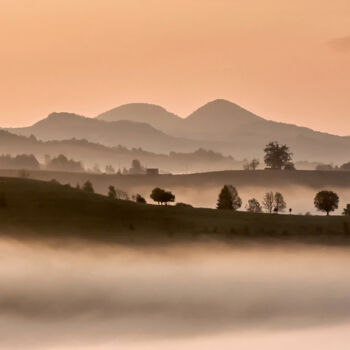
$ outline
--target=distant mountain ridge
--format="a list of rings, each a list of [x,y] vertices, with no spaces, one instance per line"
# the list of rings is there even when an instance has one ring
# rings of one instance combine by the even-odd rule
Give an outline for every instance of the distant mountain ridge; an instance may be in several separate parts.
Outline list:
[[[43,141],[56,140],[65,140],[74,138],[81,139],[85,139],[91,142],[100,143],[107,146],[115,146],[122,145],[129,148],[143,148],[149,151],[155,152],[159,151],[167,153],[173,150],[182,151],[193,151],[200,147],[200,143],[191,140],[181,139],[168,135],[146,123],[123,120],[108,122],[101,120],[85,117],[71,113],[52,113],[46,118],[29,127],[19,128],[8,128],[6,130],[19,135],[28,136],[33,135]]]
[[[87,118],[68,113],[54,113],[30,127],[6,129],[14,133],[28,136],[32,134],[43,140],[78,138],[82,138],[109,146],[121,145],[133,148],[141,147],[146,150],[161,153],[166,153],[171,151],[182,152],[191,152],[199,148],[209,149],[227,155],[231,155],[237,159],[257,157],[262,159],[264,146],[271,141],[277,141],[289,145],[297,161],[304,160],[339,163],[349,161],[350,137],[343,137],[315,131],[311,129],[290,124],[276,122],[265,119],[227,100],[219,99],[208,103],[196,110],[186,118],[181,118],[159,106],[140,103],[124,105],[101,114],[94,118]]]

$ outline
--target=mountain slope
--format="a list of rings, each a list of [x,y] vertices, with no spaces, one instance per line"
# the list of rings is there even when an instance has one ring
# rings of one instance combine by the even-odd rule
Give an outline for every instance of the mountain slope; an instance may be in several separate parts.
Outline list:
[[[100,143],[109,146],[116,146],[121,145],[131,148],[142,148],[149,151],[156,151],[167,152],[175,150],[178,151],[192,151],[200,147],[198,142],[182,139],[167,135],[147,124],[124,120],[111,122],[83,117],[75,114],[67,113],[52,113],[46,118],[29,127],[6,129],[11,132],[20,135],[28,136],[33,135],[42,140],[62,140],[74,138],[85,139],[91,142]]]

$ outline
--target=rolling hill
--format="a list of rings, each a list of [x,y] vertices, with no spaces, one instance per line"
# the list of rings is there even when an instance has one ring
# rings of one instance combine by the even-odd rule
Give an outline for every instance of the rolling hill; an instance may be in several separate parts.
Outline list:
[[[141,244],[146,245],[162,243],[174,243],[215,240],[230,243],[244,240],[286,243],[296,241],[329,244],[350,244],[349,218],[340,217],[325,217],[258,214],[176,206],[158,206],[119,200],[111,200],[104,196],[87,192],[56,183],[24,179],[17,179],[0,177],[0,190],[4,198],[0,203],[0,236],[5,237],[13,236],[22,240],[28,239],[69,240],[80,238],[108,243]]]
[[[143,165],[147,167],[159,168],[164,172],[178,173],[199,172],[211,170],[242,169],[242,162],[235,160],[230,157],[225,157],[218,153],[210,152],[200,149],[190,153],[172,152],[169,154],[160,154],[149,152],[139,148],[130,149],[120,146],[114,147],[110,147],[99,144],[77,139],[54,141],[42,141],[32,137],[16,135],[4,130],[0,130],[0,154],[9,154],[15,156],[21,154],[33,154],[43,163],[46,154],[55,157],[62,153],[68,157],[82,162],[87,168],[91,168],[95,165],[98,164],[103,171],[106,165],[112,165],[116,170],[124,168],[129,168],[132,160],[136,159],[140,160]]]

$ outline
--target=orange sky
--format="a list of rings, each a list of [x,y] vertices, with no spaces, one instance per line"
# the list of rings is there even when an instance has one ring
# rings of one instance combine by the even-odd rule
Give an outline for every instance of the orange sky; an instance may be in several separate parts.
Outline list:
[[[315,129],[341,134],[350,134],[350,1],[345,0],[122,0],[0,0],[0,97],[0,126],[27,125],[44,117],[52,111],[69,111],[91,116],[128,102],[148,102],[162,105],[172,112],[185,116],[201,105],[216,98],[229,99],[256,113],[269,119],[309,126]]]

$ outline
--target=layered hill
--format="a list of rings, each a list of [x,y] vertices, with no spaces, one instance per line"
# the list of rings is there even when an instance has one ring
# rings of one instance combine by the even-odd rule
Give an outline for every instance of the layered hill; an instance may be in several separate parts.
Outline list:
[[[261,157],[264,145],[271,141],[277,141],[288,144],[294,153],[296,160],[308,160],[328,162],[345,162],[350,158],[345,152],[350,149],[350,137],[343,137],[315,131],[311,129],[290,124],[274,122],[263,118],[231,102],[219,99],[208,103],[195,111],[184,119],[175,118],[176,122],[164,113],[164,121],[160,124],[157,119],[153,119],[148,116],[149,111],[143,113],[141,104],[137,112],[137,120],[146,122],[156,128],[167,131],[172,135],[198,141],[204,143],[210,143],[214,150],[233,155],[238,158],[253,157]],[[123,118],[133,120],[133,106],[125,105],[123,109]],[[116,114],[111,110],[108,115],[108,120],[120,119],[121,115],[116,108]],[[102,119],[107,118],[102,113],[98,118]],[[145,115],[144,120],[140,115]]]
[[[308,161],[343,163],[349,161],[350,137],[343,137],[315,131],[304,127],[271,121],[258,116],[235,104],[225,100],[215,100],[201,107],[186,118],[181,118],[158,106],[146,104],[128,104],[106,112],[93,119],[67,113],[55,113],[31,126],[23,128],[7,129],[21,135],[33,135],[42,140],[60,140],[74,138],[83,139],[109,146],[121,145],[131,148],[136,148],[140,147],[146,150],[159,153],[176,152],[191,152],[199,148],[216,151],[240,159],[256,157],[262,159],[264,146],[271,141],[277,141],[289,145],[296,161],[310,160]]]
[[[62,154],[68,157],[82,162],[86,167],[91,168],[97,164],[103,171],[106,165],[112,165],[116,170],[130,167],[132,160],[136,159],[140,160],[143,165],[147,167],[159,168],[164,172],[179,173],[198,172],[211,170],[242,169],[242,162],[237,161],[230,157],[225,157],[221,154],[199,149],[193,152],[172,152],[169,154],[160,154],[146,151],[140,148],[129,149],[122,146],[110,147],[84,140],[73,139],[54,141],[42,141],[33,136],[30,137],[13,134],[7,131],[0,130],[0,154],[9,154],[13,156],[21,154],[34,154],[42,163],[46,155],[53,157]]]
[[[80,139],[85,139],[91,142],[100,143],[107,146],[116,146],[121,145],[131,148],[138,148],[140,147],[149,151],[160,152],[196,150],[200,146],[199,142],[174,137],[166,134],[145,123],[140,123],[128,120],[124,120],[109,122],[85,117],[70,113],[52,113],[46,118],[29,127],[6,129],[9,131],[16,134],[27,136],[33,135],[43,141],[54,140],[63,140],[75,138]]]

